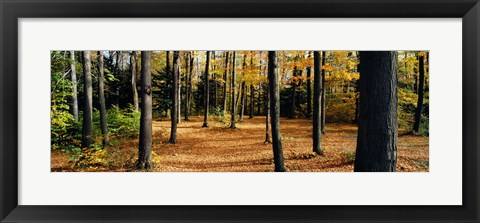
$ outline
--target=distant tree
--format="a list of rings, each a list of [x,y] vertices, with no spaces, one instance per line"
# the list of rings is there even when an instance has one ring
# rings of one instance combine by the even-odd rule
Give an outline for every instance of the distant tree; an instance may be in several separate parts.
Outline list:
[[[418,56],[419,68],[419,77],[418,92],[418,96],[417,105],[415,113],[415,120],[414,124],[413,131],[418,133],[420,128],[422,110],[423,110],[424,87],[425,73],[424,62],[425,58],[422,54],[421,56]]]
[[[72,91],[72,113],[74,117],[75,122],[78,122],[78,108],[77,83],[76,70],[75,57],[75,53],[74,51],[70,51],[70,61],[71,59],[70,67],[71,71]]]
[[[397,139],[398,126],[397,115],[397,57],[397,52],[389,51],[360,51],[360,111],[358,125],[358,133],[356,153],[354,169],[355,172],[394,172],[396,167]]]
[[[223,91],[223,114],[226,114],[227,106],[227,83],[228,83],[227,79],[228,67],[229,55],[229,51],[226,51],[225,56],[224,71],[223,80],[224,78]]]
[[[312,103],[311,105],[312,100],[311,85],[311,67],[309,66],[306,68],[307,72],[307,79],[306,84],[307,90],[306,88],[307,94],[307,107],[306,118],[310,118],[311,117],[312,107]],[[311,58],[311,54],[309,51],[308,56],[309,60]]]
[[[97,52],[98,60],[98,93],[99,97],[100,113],[100,122],[102,135],[103,139],[102,141],[104,146],[108,145],[110,141],[109,140],[107,125],[106,114],[106,109],[104,91],[104,64],[103,51],[99,51]]]
[[[210,57],[210,51],[207,51],[206,54],[205,77],[204,75],[205,82],[204,101],[204,122],[202,126],[203,127],[208,127],[208,123],[209,105],[209,92],[210,94],[209,87],[209,75]]]
[[[313,150],[316,154],[323,155],[323,151],[321,148],[321,102],[322,82],[322,78],[320,69],[321,69],[321,60],[319,51],[314,51],[314,85],[313,108]]]
[[[295,65],[293,72],[293,77],[291,83],[292,88],[291,103],[291,109],[289,113],[288,118],[292,119],[295,118],[296,108],[296,95],[297,87],[296,78],[298,74],[298,70],[296,66]]]
[[[141,51],[141,69],[142,89],[141,96],[142,94],[141,107],[140,134],[139,143],[139,155],[138,160],[136,166],[137,169],[151,169],[152,167],[151,161],[152,145],[152,89],[151,66],[151,51]]]
[[[275,172],[285,172],[284,160],[282,148],[282,144],[280,130],[280,104],[279,83],[279,79],[277,71],[277,64],[276,51],[268,51],[268,78],[269,82],[270,102],[271,117],[272,133],[272,143],[274,159],[275,168]]]
[[[245,120],[243,120],[245,104],[245,89],[246,85],[245,80],[242,80],[240,94],[241,92],[241,97],[240,101],[241,104],[239,118],[239,122],[243,122]],[[246,58],[247,54],[245,52],[243,59],[243,63],[242,70],[245,71],[246,69]],[[244,79],[245,77],[245,72],[243,75]]]
[[[321,69],[321,75],[322,79],[321,84],[322,88],[321,86],[321,133],[324,134],[325,134],[325,123],[326,99],[325,92],[326,86],[325,68]],[[322,51],[322,66],[326,64],[326,52],[324,51]]]
[[[253,84],[250,84],[250,110],[249,119],[253,119],[254,115],[254,102],[255,104],[254,97],[255,91],[254,86]]]
[[[135,111],[139,111],[138,92],[137,93],[136,78],[136,60],[137,54],[136,56],[136,51],[132,51],[130,58],[130,63],[131,81],[131,85],[133,100],[133,104]]]
[[[236,60],[235,62],[236,56],[236,51],[233,51],[232,62],[232,66],[231,85],[231,107],[232,105],[231,112],[231,123],[230,128],[236,128],[235,123],[236,110],[235,101],[235,78]]]
[[[179,57],[180,52],[178,51],[174,51],[173,56],[173,71],[172,75],[173,75],[172,93],[173,99],[172,97],[173,104],[172,102],[171,123],[171,134],[170,138],[169,143],[174,144],[176,143],[177,123],[179,118],[178,113],[179,106],[178,108],[178,105],[180,97],[178,89],[179,87],[178,83],[179,83],[180,56]]]
[[[90,51],[83,51],[83,68],[84,76],[83,74],[84,88],[84,104],[83,117],[82,140],[82,148],[88,147],[94,142],[93,135],[92,109],[92,81],[91,66]]]

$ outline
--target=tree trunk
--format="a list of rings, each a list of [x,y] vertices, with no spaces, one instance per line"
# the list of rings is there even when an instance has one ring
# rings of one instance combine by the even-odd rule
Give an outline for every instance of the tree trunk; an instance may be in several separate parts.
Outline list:
[[[307,79],[306,84],[307,90],[306,88],[307,94],[307,107],[306,118],[310,118],[311,116],[312,108],[311,99],[312,101],[311,88],[311,67],[307,67]],[[309,53],[309,58],[311,58],[310,55]]]
[[[236,111],[235,100],[235,76],[236,60],[235,62],[236,56],[236,51],[233,51],[232,62],[232,66],[231,85],[231,123],[230,128],[236,129],[235,122]]]
[[[209,74],[210,56],[210,51],[207,51],[206,54],[205,76],[205,80],[204,85],[205,83],[204,100],[204,122],[202,126],[203,127],[208,127],[208,123],[209,105]]]
[[[252,83],[250,86],[250,112],[249,119],[253,119],[254,115],[254,86]]]
[[[139,148],[139,155],[136,167],[138,169],[151,169],[152,167],[151,161],[152,141],[152,89],[151,66],[151,51],[141,51],[141,69],[142,89],[141,93],[142,97],[141,102],[141,114],[140,125]]]
[[[295,67],[293,71],[293,80],[291,81],[292,89],[291,107],[291,109],[288,118],[291,119],[295,118],[296,106],[296,100],[295,102],[296,96],[296,86],[297,86],[295,78],[296,78],[297,74],[297,67]]]
[[[245,97],[246,99],[245,94],[245,81],[243,81],[241,85],[241,103],[240,101],[241,105],[240,110],[239,122],[243,122],[245,120],[243,120],[245,105]]]
[[[323,151],[321,147],[321,100],[322,84],[321,65],[322,67],[321,60],[319,51],[314,51],[314,84],[313,107],[313,150],[316,154],[323,155]]]
[[[131,86],[133,98],[133,103],[135,111],[139,111],[138,92],[137,93],[136,78],[136,60],[137,54],[136,56],[136,51],[133,51],[130,58],[130,62],[131,78]]]
[[[358,134],[354,172],[394,172],[396,167],[397,139],[398,126],[397,117],[397,52],[391,51],[360,51],[360,107],[360,112],[358,128]]]
[[[177,114],[176,118],[178,125],[181,121],[181,118],[180,120],[181,114],[181,101],[182,103],[181,96],[181,83],[180,62],[180,54],[178,50],[178,58],[175,58],[175,50],[174,52],[174,62],[173,60],[174,65],[173,70],[175,70],[175,63],[177,63],[178,70],[176,73],[177,79],[177,97]],[[175,61],[178,60],[177,62]],[[174,72],[175,74],[175,71],[173,71]]]
[[[272,129],[272,143],[274,159],[275,168],[275,172],[285,172],[284,160],[282,148],[282,144],[280,130],[280,104],[279,83],[279,79],[277,71],[277,66],[276,51],[268,51],[268,73],[270,100],[271,123]]]
[[[425,71],[424,64],[424,56],[419,56],[419,80],[418,97],[417,106],[415,114],[415,121],[413,131],[418,133],[420,128],[421,119],[421,115],[423,108],[424,88]]]
[[[213,64],[212,68],[214,73],[211,75],[213,75],[214,89],[214,109],[217,109],[218,107],[218,89],[217,84],[218,86],[218,82],[217,78],[218,78],[216,70],[216,60],[215,51],[212,51],[213,63]]]
[[[74,118],[75,122],[78,122],[78,105],[77,86],[76,68],[75,61],[75,56],[74,51],[70,51],[70,58],[71,62],[70,67],[71,71],[72,91],[72,111]]]
[[[270,103],[270,95],[268,87],[268,84],[267,87],[267,98],[266,105],[267,109],[266,116],[266,135],[264,143],[271,143],[270,128]]]
[[[173,99],[172,97],[173,104],[172,102],[171,117],[171,134],[170,138],[169,143],[174,144],[176,143],[177,123],[179,118],[178,113],[179,105],[178,107],[179,99],[179,90],[178,92],[179,84],[178,86],[179,80],[179,65],[180,67],[179,51],[174,51],[173,56],[173,85],[172,93]]]
[[[326,98],[325,94],[326,88],[325,89],[326,85],[325,69],[321,69],[321,74],[322,78],[321,85],[322,85],[321,90],[321,133],[324,134],[325,134],[325,120],[326,112],[325,114],[326,108]],[[322,51],[322,66],[326,64],[326,52],[324,51]]]
[[[186,62],[188,69],[186,77],[186,82],[185,87],[186,85],[185,99],[184,114],[185,120],[189,120],[190,102],[191,82],[193,71],[194,59],[192,55],[192,52],[189,52],[188,57]]]
[[[106,113],[106,109],[104,91],[104,64],[103,51],[98,51],[98,68],[99,72],[98,81],[98,93],[99,97],[100,113],[100,121],[101,129],[103,140],[102,139],[103,145],[104,146],[110,145],[109,144],[109,139],[107,126]]]
[[[82,144],[82,148],[89,147],[94,141],[93,137],[92,108],[92,83],[91,66],[90,51],[83,51],[83,56],[84,88],[84,108],[83,113]]]
[[[227,106],[227,80],[228,66],[229,56],[229,52],[227,51],[225,55],[225,67],[223,79],[224,79],[223,92],[223,114],[226,114]]]

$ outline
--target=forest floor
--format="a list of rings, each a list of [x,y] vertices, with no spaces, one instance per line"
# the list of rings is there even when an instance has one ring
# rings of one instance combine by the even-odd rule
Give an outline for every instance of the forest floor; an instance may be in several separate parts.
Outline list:
[[[243,121],[236,124],[237,129],[228,129],[229,121],[223,122],[219,117],[211,117],[208,128],[202,128],[203,117],[193,116],[189,121],[181,120],[177,130],[177,144],[166,144],[170,136],[170,119],[157,119],[153,121],[153,160],[155,172],[270,172],[274,169],[272,149],[271,144],[265,144],[265,116],[260,116],[249,119],[247,115]],[[323,156],[318,156],[312,153],[312,145],[311,120],[301,118],[293,119],[287,119],[281,118],[281,125],[282,141],[286,168],[292,172],[349,172],[353,171],[357,133],[357,125],[326,123],[326,134],[322,136]],[[96,157],[99,161],[95,165],[81,166],[69,160],[70,154],[52,150],[52,162],[51,167],[53,172],[72,171],[134,171],[134,163],[137,157],[138,139],[117,139],[112,140],[112,145]],[[429,172],[429,137],[405,134],[401,130],[398,139],[398,151],[397,172]]]

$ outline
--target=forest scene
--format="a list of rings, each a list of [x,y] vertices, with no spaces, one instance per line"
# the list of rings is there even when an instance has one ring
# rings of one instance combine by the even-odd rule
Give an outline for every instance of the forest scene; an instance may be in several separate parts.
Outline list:
[[[59,172],[429,172],[429,51],[219,51],[51,51],[51,111],[51,172]]]

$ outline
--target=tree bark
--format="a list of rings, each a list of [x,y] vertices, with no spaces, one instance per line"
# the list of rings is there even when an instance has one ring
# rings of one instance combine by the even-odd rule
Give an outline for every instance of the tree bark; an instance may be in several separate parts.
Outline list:
[[[181,114],[181,82],[180,63],[180,55],[179,51],[174,51],[174,59],[173,63],[174,63],[173,71],[174,69],[173,73],[175,73],[175,63],[177,63],[177,65],[178,71],[176,72],[177,80],[177,102],[177,114],[176,118],[178,125],[181,121],[181,118],[180,120]],[[178,52],[179,55],[175,59],[175,52]],[[177,62],[174,60],[178,60]]]
[[[207,51],[206,54],[205,76],[205,82],[204,101],[204,122],[202,126],[203,127],[208,127],[208,123],[209,105],[209,75],[210,57],[210,51]]]
[[[223,90],[223,114],[226,114],[227,106],[227,80],[228,66],[229,56],[229,52],[228,50],[225,54],[225,68],[223,77],[224,81]]]
[[[268,51],[268,73],[270,100],[271,123],[272,129],[272,142],[273,152],[274,158],[275,172],[285,172],[284,160],[282,148],[282,144],[280,130],[280,103],[279,84],[279,80],[277,70],[277,64],[276,51]]]
[[[214,86],[214,109],[217,109],[218,107],[218,86],[217,88],[218,82],[217,77],[216,66],[216,62],[215,51],[212,51],[213,63],[213,64],[212,68],[214,73],[212,74],[213,78]]]
[[[296,86],[297,86],[295,78],[296,78],[298,70],[297,71],[297,67],[295,67],[293,71],[293,80],[291,81],[292,89],[291,107],[291,109],[288,118],[291,119],[295,118],[296,108]]]
[[[424,64],[424,56],[419,56],[419,80],[418,93],[418,97],[417,106],[415,114],[415,119],[413,131],[418,133],[420,128],[421,119],[421,115],[423,108],[424,88],[425,71]]]
[[[313,150],[316,154],[323,155],[323,151],[321,147],[321,102],[322,82],[321,69],[322,63],[321,65],[320,51],[314,51],[314,84],[313,107]]]
[[[391,51],[360,51],[360,108],[357,144],[354,172],[394,172],[396,167],[397,139],[398,126],[397,115],[397,58],[397,52]]]
[[[253,119],[254,115],[254,86],[252,83],[250,86],[250,112],[249,119]]]
[[[177,123],[179,118],[178,113],[179,105],[178,107],[179,99],[179,90],[178,92],[179,84],[178,86],[179,80],[179,65],[180,67],[179,51],[174,51],[173,56],[173,85],[172,93],[173,99],[172,97],[173,104],[172,102],[171,121],[171,134],[170,138],[169,143],[174,144],[176,143]]]
[[[186,82],[185,87],[186,85],[185,99],[184,114],[185,120],[189,120],[190,102],[191,82],[193,71],[194,59],[192,55],[192,52],[190,52],[189,51],[187,60],[186,62],[188,69],[186,77]]]
[[[266,135],[264,143],[271,143],[270,128],[270,95],[268,87],[268,84],[267,86],[267,98],[266,105],[267,109],[266,114]]]
[[[151,66],[151,51],[141,51],[141,69],[142,89],[141,96],[142,94],[141,107],[140,134],[139,139],[139,155],[136,167],[139,169],[151,169],[152,167],[151,161],[152,141],[152,89]]]
[[[82,148],[89,147],[94,141],[93,137],[92,108],[92,83],[91,66],[90,51],[83,51],[83,68],[84,76],[83,74],[84,82],[84,109],[83,113],[82,144]]]
[[[312,109],[312,103],[311,105],[312,100],[311,83],[311,68],[310,66],[306,68],[307,72],[307,79],[306,84],[307,90],[306,88],[307,94],[307,107],[306,118],[310,118],[311,117]],[[311,58],[310,53],[309,54],[309,58]]]
[[[326,108],[326,97],[325,93],[326,89],[326,84],[325,69],[321,69],[322,82],[320,83],[322,84],[321,91],[321,133],[324,134],[325,134],[325,122],[326,112],[325,114]],[[324,51],[322,51],[322,66],[326,64],[326,52]]]
[[[70,51],[70,58],[71,62],[70,67],[71,71],[72,91],[72,111],[74,118],[75,122],[78,122],[78,109],[77,82],[76,72],[75,55],[74,51]]]
[[[235,76],[236,60],[235,62],[236,56],[236,51],[233,51],[232,62],[232,66],[231,85],[231,124],[229,128],[235,129],[236,128],[235,123],[236,110],[235,101]]]
[[[99,51],[97,52],[98,60],[98,68],[99,72],[98,81],[98,93],[99,97],[100,113],[100,123],[101,127],[103,147],[109,145],[109,139],[107,126],[106,111],[105,99],[104,92],[104,64],[103,51]]]
[[[135,111],[139,111],[138,92],[137,93],[136,78],[136,58],[137,56],[136,51],[132,51],[132,53],[130,58],[130,62],[131,80],[131,85],[133,100],[133,104]]]

